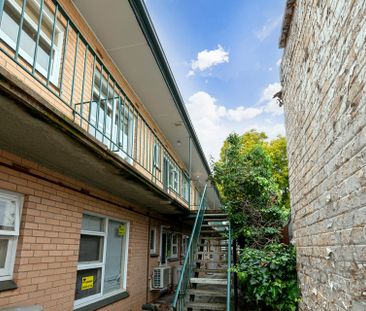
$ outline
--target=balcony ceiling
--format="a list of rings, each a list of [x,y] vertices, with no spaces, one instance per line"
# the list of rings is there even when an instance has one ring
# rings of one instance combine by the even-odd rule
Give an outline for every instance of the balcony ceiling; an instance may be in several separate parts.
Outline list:
[[[170,89],[139,24],[128,0],[73,0],[76,6],[112,58],[122,74],[131,86],[146,108],[187,166],[189,162],[189,131],[185,125],[181,114]],[[209,174],[196,146],[192,147],[192,179],[197,181],[202,187]],[[214,189],[209,188],[208,199],[216,208],[219,204],[218,197]]]

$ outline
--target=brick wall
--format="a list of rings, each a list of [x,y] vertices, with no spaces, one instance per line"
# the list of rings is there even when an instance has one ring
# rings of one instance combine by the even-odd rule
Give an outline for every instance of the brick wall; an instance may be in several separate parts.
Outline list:
[[[100,214],[130,221],[127,282],[127,290],[131,296],[103,309],[104,310],[140,310],[142,305],[146,300],[148,245],[148,217],[123,208],[126,203],[113,197],[49,170],[41,167],[34,163],[0,150],[0,189],[21,193],[25,195],[24,204],[21,217],[20,235],[18,241],[13,280],[17,283],[18,289],[0,292],[0,308],[5,306],[41,304],[45,311],[65,311],[73,309],[76,277],[76,268],[78,257],[82,211],[90,211]],[[29,169],[28,174],[8,167],[15,164],[20,165]],[[72,189],[82,187],[89,190],[91,195],[87,195]],[[59,186],[60,182],[70,187]]]
[[[366,5],[365,1],[317,0],[297,1],[282,62],[282,79],[288,147],[290,187],[291,195],[293,238],[297,248],[298,272],[303,298],[300,310],[366,310],[366,126],[366,96],[365,92],[366,64],[365,42],[366,38]]]

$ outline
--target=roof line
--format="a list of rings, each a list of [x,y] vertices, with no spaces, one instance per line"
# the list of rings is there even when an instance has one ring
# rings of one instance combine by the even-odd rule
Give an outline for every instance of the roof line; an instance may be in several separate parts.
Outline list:
[[[296,3],[296,0],[287,0],[286,3],[284,15],[282,23],[282,28],[279,43],[279,47],[281,48],[285,48],[286,46],[288,36],[290,31],[291,25]]]
[[[142,30],[145,37],[166,83],[173,98],[179,113],[180,114],[187,129],[194,143],[208,174],[211,175],[211,170],[204,153],[185,106],[180,92],[160,42],[145,4],[143,0],[129,0],[130,5]]]

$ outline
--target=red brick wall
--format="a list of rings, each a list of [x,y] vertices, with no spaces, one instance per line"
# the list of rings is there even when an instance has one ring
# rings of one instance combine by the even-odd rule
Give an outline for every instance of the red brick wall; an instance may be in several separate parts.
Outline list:
[[[18,241],[17,252],[14,270],[14,280],[19,288],[15,290],[0,292],[0,307],[18,305],[41,304],[46,311],[57,310],[61,311],[72,310],[74,298],[76,274],[76,269],[79,247],[81,220],[83,211],[92,211],[101,214],[130,221],[127,287],[130,297],[103,309],[108,310],[140,310],[146,298],[148,244],[148,217],[117,206],[124,204],[104,193],[103,200],[92,197],[31,175],[10,168],[3,165],[19,164],[30,168],[30,172],[52,180],[76,187],[79,183],[42,168],[35,164],[7,153],[0,151],[0,189],[8,190],[24,194],[25,198],[21,218],[20,236]],[[90,189],[91,193],[97,193],[95,189]],[[103,201],[110,199],[111,203]]]

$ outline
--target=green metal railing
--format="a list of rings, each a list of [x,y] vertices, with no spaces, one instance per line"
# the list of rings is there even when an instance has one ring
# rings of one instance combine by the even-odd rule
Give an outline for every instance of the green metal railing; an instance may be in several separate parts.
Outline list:
[[[108,147],[112,151],[139,168],[157,184],[163,185],[163,159],[167,156],[179,171],[179,176],[186,175],[176,162],[173,157],[156,134],[156,130],[150,127],[123,89],[102,61],[99,53],[93,49],[77,27],[57,0],[48,1],[42,0],[24,0],[20,2],[13,0],[0,0],[0,51],[5,54],[71,110],[74,122],[87,131]],[[175,195],[187,203],[191,200],[182,194],[182,180],[178,189],[170,189],[168,180],[168,186],[164,190]]]
[[[193,271],[195,267],[196,259],[197,244],[200,236],[201,228],[203,220],[207,205],[206,206],[205,197],[207,188],[207,184],[206,182],[202,195],[199,208],[197,214],[192,232],[189,241],[188,249],[186,253],[184,262],[178,283],[175,295],[172,306],[176,311],[183,311],[184,309],[187,298],[190,283],[190,279],[192,275]]]
[[[227,262],[228,260],[227,269],[228,269],[227,274],[227,295],[226,306],[226,310],[229,311],[231,310],[231,274],[232,276],[231,270],[232,258],[231,260],[232,250],[232,238],[231,225],[229,221],[228,234],[228,253]]]

